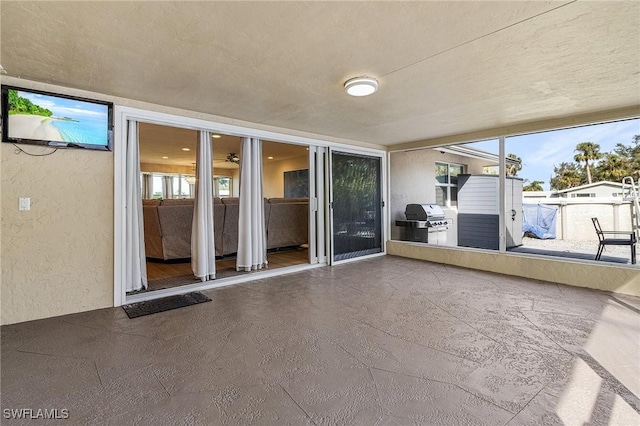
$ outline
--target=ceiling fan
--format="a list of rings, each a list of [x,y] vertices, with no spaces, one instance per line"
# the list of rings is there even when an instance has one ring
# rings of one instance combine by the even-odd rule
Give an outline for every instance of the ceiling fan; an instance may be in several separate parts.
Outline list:
[[[238,156],[234,153],[229,153],[226,159],[227,162],[231,162],[235,164],[238,164],[240,160],[239,156]]]

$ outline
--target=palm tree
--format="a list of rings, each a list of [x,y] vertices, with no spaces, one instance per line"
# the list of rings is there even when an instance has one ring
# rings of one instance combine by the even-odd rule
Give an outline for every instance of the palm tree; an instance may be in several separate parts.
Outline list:
[[[581,185],[584,181],[581,175],[581,170],[579,170],[579,166],[575,163],[562,162],[558,166],[554,166],[554,176],[551,177],[550,182],[550,188],[553,190],[561,190]]]
[[[621,182],[624,177],[631,175],[632,166],[629,160],[616,154],[606,153],[602,161],[598,165],[595,171],[596,177],[599,180],[606,180],[616,182]]]
[[[523,191],[544,191],[544,189],[542,185],[544,184],[544,181],[535,180],[531,182],[530,182],[523,187]],[[527,182],[526,178],[524,182]]]
[[[506,176],[517,176],[517,174],[522,168],[522,159],[513,153],[509,153],[506,158],[512,161],[507,162],[506,167],[505,165],[506,171]]]
[[[590,161],[594,161],[598,160],[603,157],[600,151],[600,145],[592,142],[584,142],[577,144],[575,151],[579,153],[574,156],[575,161],[579,163],[585,162],[585,169],[588,183],[591,184],[592,180],[590,166]]]

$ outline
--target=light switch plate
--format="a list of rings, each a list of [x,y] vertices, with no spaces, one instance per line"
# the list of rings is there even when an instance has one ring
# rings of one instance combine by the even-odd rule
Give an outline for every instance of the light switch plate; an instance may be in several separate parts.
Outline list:
[[[30,198],[26,197],[20,197],[19,200],[19,211],[29,211],[30,209]]]

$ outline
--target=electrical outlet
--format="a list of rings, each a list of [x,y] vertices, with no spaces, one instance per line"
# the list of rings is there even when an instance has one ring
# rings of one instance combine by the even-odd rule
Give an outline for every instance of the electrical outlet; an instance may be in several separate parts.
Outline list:
[[[20,197],[19,200],[19,211],[29,211],[30,209],[30,198],[26,197]]]

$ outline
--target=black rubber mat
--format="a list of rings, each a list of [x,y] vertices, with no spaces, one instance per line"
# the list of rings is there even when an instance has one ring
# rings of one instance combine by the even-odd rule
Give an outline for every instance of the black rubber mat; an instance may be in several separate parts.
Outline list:
[[[211,301],[212,300],[200,292],[192,292],[187,294],[171,296],[164,298],[141,302],[126,305],[122,305],[124,310],[130,319],[175,309],[197,304]]]

